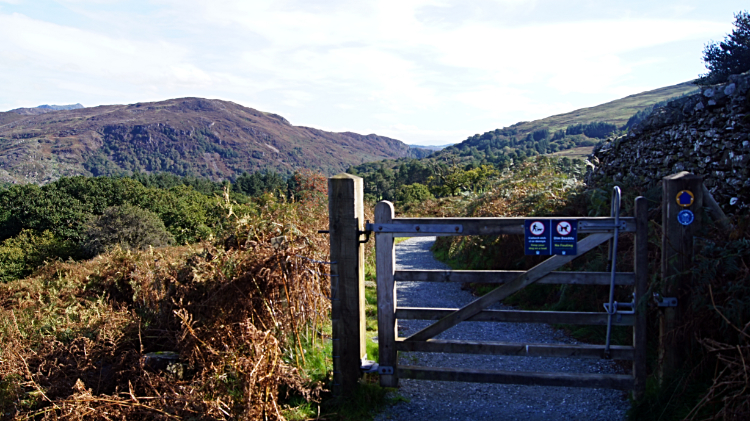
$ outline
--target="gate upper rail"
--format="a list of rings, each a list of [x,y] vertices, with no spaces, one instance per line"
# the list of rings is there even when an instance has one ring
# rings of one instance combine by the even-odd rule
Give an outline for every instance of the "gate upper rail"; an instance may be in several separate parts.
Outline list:
[[[615,231],[615,217],[566,217],[488,217],[454,218],[408,218],[400,217],[394,218],[388,223],[369,223],[365,225],[367,231],[392,234],[396,237],[431,236],[452,236],[483,235],[524,234],[524,222],[530,219],[542,221],[564,219],[568,221],[578,221],[578,234],[603,233],[610,233]],[[636,222],[634,217],[620,217],[618,227],[620,232],[636,232]]]

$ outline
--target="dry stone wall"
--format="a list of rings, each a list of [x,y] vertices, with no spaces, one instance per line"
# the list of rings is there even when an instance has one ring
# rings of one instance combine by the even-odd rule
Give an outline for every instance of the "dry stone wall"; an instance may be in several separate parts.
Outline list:
[[[645,188],[654,187],[664,176],[682,171],[688,171],[704,177],[704,182],[726,213],[734,213],[750,205],[750,71],[739,75],[731,76],[727,83],[702,88],[699,93],[670,102],[667,106],[655,110],[652,115],[630,131],[627,135],[612,139],[596,148],[590,159],[594,167],[587,175],[587,181],[594,186],[606,180],[613,180]]]

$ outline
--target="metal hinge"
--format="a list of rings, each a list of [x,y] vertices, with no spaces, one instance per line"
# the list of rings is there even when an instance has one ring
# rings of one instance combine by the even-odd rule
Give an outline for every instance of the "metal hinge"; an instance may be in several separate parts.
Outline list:
[[[372,223],[371,225],[368,219],[365,224],[365,230],[363,231],[357,231],[358,235],[365,235],[365,239],[363,240],[359,240],[360,245],[368,242],[370,238],[370,234],[372,233],[371,227]]]
[[[391,366],[379,366],[377,369],[378,374],[381,375],[393,375],[394,373],[394,368]]]
[[[379,366],[379,364],[372,361],[367,360],[363,360],[362,364],[360,368],[363,373],[376,373],[380,375],[390,375],[394,374],[394,368],[390,366]]]

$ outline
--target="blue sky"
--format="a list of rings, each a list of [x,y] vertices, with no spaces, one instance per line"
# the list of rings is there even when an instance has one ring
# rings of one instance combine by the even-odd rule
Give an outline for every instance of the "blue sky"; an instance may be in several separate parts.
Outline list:
[[[416,144],[458,143],[472,134],[598,104],[644,91],[691,80],[705,71],[701,58],[706,42],[722,40],[732,28],[733,14],[744,9],[739,1],[477,0],[336,0],[212,1],[186,0],[0,0],[0,110],[49,104],[81,103],[88,106],[142,102],[190,96],[228,100],[286,117],[293,124],[329,130],[380,134]]]

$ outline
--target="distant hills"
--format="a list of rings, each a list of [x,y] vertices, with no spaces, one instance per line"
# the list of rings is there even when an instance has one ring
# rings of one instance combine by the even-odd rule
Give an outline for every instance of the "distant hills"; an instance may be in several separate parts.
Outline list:
[[[115,175],[139,172],[169,172],[177,175],[205,177],[217,181],[235,178],[244,172],[273,171],[286,175],[304,167],[331,175],[351,168],[363,175],[381,167],[380,160],[387,167],[396,168],[407,159],[429,157],[429,160],[473,165],[490,164],[500,167],[529,156],[574,151],[579,156],[589,153],[593,145],[610,135],[624,130],[660,104],[698,89],[690,81],[630,96],[603,104],[470,136],[461,143],[441,146],[409,146],[398,140],[373,134],[335,133],[290,124],[285,118],[226,101],[195,98],[182,98],[156,102],[83,108],[81,104],[63,106],[47,105],[34,108],[23,108],[0,113],[0,183],[47,183],[63,176],[84,175]]]
[[[501,169],[514,162],[536,155],[553,154],[576,158],[589,155],[596,144],[613,135],[626,132],[631,126],[644,118],[655,108],[666,105],[670,100],[695,92],[699,89],[691,82],[682,83],[632,95],[603,104],[527,122],[521,122],[505,127],[470,136],[462,142],[436,149],[427,159],[414,169],[407,164],[406,170],[419,172],[421,166],[434,164],[468,166],[491,165]],[[391,176],[385,169],[396,170],[403,169],[407,159],[399,159],[360,164],[350,170],[365,177],[365,190],[368,191],[369,177],[386,179]],[[412,176],[400,177],[415,182],[425,182]]]
[[[460,189],[460,183],[492,170],[503,170],[536,155],[560,155],[564,158],[559,162],[567,168],[580,168],[571,158],[580,158],[590,155],[595,145],[609,138],[626,132],[629,128],[645,118],[655,109],[667,105],[670,100],[698,90],[696,86],[688,82],[630,96],[593,107],[582,109],[529,122],[522,122],[471,136],[462,142],[436,151],[423,160],[400,158],[360,164],[347,170],[364,178],[364,196],[376,200],[390,200],[401,201],[414,199],[415,195],[428,194],[427,189],[434,194],[444,194],[447,190],[453,194]]]
[[[669,100],[683,96],[699,90],[691,81],[640,93],[592,107],[581,109],[528,122],[521,122],[502,128],[471,136],[462,142],[445,148],[431,155],[432,159],[441,159],[451,157],[463,162],[468,160],[477,163],[500,163],[509,162],[508,158],[541,154],[552,154],[575,149],[578,156],[591,152],[594,144],[613,134],[626,131],[630,126],[646,116],[655,107],[666,105]]]
[[[365,162],[405,157],[422,158],[431,150],[410,147],[399,140],[373,134],[363,135],[349,132],[335,133],[291,124],[281,116],[249,108],[227,101],[196,98],[181,98],[157,102],[82,108],[78,104],[57,112],[52,106],[16,110],[0,113],[0,182],[26,182],[44,184],[64,176],[83,175],[114,175],[138,172],[168,172],[176,174],[206,177],[217,181],[236,177],[245,171],[272,170],[286,175],[304,167],[330,175]]]
[[[451,143],[450,144],[438,145],[421,145],[409,144],[410,147],[426,149],[434,151],[440,150],[453,145],[455,144]]]
[[[64,105],[41,105],[36,107],[30,108],[19,108],[8,111],[10,112],[22,115],[36,115],[45,113],[53,111],[68,110],[84,108],[83,104],[77,103],[78,104]]]

